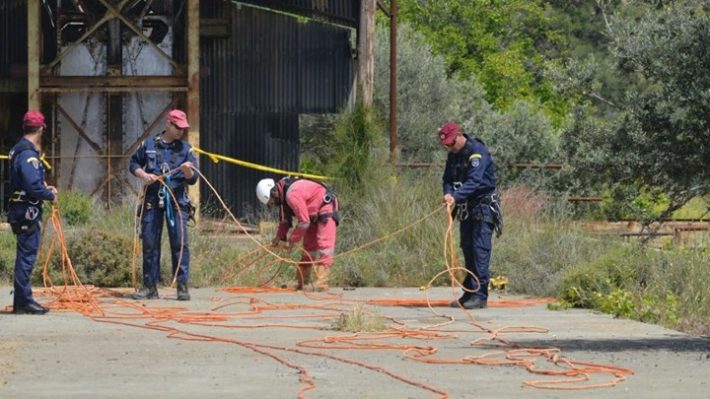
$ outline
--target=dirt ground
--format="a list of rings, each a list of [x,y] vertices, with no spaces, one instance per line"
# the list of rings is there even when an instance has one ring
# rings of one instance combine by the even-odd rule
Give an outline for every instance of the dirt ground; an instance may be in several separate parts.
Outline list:
[[[163,299],[123,305],[112,298],[105,299],[104,317],[96,320],[69,311],[54,311],[45,316],[18,316],[0,313],[0,398],[297,398],[302,389],[306,398],[475,398],[708,398],[710,379],[710,340],[639,322],[618,319],[584,310],[548,311],[545,305],[488,308],[471,312],[471,319],[461,309],[416,307],[364,305],[364,309],[387,319],[387,324],[410,332],[409,336],[373,337],[352,342],[345,348],[333,348],[340,342],[327,337],[352,335],[328,329],[341,313],[350,313],[364,301],[374,299],[426,299],[420,289],[332,289],[337,296],[310,298],[298,293],[229,293],[207,288],[190,290],[194,300],[186,303],[174,301],[175,291],[162,288]],[[514,347],[490,340],[492,330],[499,330],[497,337],[523,348],[560,348],[559,358],[579,362],[576,368],[588,367],[587,363],[632,369],[634,373],[614,386],[576,391],[540,389],[525,385],[525,381],[549,381],[560,378],[533,373],[521,365],[437,364],[419,362],[406,357],[405,348],[437,349],[430,357],[461,362],[496,350],[501,354],[484,358],[503,360],[522,352],[511,352]],[[541,356],[528,355],[530,369],[568,370],[561,361],[557,366]],[[450,289],[432,289],[429,296],[436,301],[452,299]],[[592,374],[588,383],[605,384],[615,378],[609,373]],[[11,304],[10,287],[0,287],[0,304]],[[491,305],[518,298],[493,294]],[[487,346],[471,345],[478,338],[485,338]],[[371,347],[385,344],[398,346],[375,349]],[[411,335],[413,330],[426,336]]]

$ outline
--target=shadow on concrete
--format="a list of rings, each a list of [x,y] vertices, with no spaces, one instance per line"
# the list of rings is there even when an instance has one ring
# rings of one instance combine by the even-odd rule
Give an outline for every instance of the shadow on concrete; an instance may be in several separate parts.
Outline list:
[[[568,339],[546,340],[516,340],[515,342],[525,347],[554,347],[566,351],[592,351],[603,352],[668,350],[674,352],[694,352],[703,353],[706,359],[710,360],[710,338],[682,337],[667,338],[631,339]]]

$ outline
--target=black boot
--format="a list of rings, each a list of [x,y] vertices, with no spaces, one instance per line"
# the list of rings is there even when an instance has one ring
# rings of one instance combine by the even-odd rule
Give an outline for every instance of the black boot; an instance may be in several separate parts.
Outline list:
[[[464,309],[478,309],[487,308],[487,300],[477,296],[474,296],[467,301],[466,301],[462,304]]]
[[[472,295],[472,294],[466,292],[457,300],[453,301],[449,303],[449,307],[456,308],[461,308],[463,304],[471,299]]]
[[[131,295],[131,298],[136,300],[151,299],[159,299],[158,291],[156,286],[149,287],[145,286],[137,292]]]
[[[32,302],[36,305],[43,309],[45,313],[49,312],[49,308],[40,304],[33,299]]]
[[[41,315],[46,313],[50,310],[34,302],[31,302],[21,307],[13,307],[13,314],[36,314]]]
[[[188,288],[186,282],[178,282],[177,289],[177,300],[182,301],[188,301],[190,300],[190,296],[188,290]]]

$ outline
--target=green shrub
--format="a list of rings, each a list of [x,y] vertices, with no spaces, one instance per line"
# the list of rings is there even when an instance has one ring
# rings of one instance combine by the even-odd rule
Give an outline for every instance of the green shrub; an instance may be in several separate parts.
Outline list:
[[[710,332],[710,295],[707,288],[710,283],[710,274],[707,267],[710,257],[707,249],[693,249],[673,248],[665,251],[642,246],[628,245],[609,252],[595,261],[573,267],[566,273],[559,290],[560,303],[596,309],[618,316],[656,323],[701,335]]]
[[[132,238],[109,230],[101,230],[92,228],[85,231],[80,232],[68,241],[68,252],[77,273],[82,283],[105,287],[123,287],[131,285],[131,268]]]
[[[63,222],[68,226],[81,226],[86,224],[92,216],[95,205],[87,194],[78,192],[66,191],[59,192],[58,199],[59,207]]]
[[[594,292],[594,307],[606,313],[610,313],[617,317],[631,318],[636,315],[635,302],[633,296],[630,291],[617,288],[613,290],[610,294],[604,295],[599,292]]]
[[[16,247],[16,241],[15,237],[10,230],[0,231],[0,283],[7,283],[11,282],[13,277]]]
[[[373,111],[358,103],[352,112],[345,111],[335,116],[329,116],[302,118],[301,127],[305,132],[301,138],[302,149],[304,153],[301,158],[301,167],[308,172],[327,175],[335,179],[336,191],[340,192],[340,187],[345,187],[354,192],[362,191],[362,187],[373,180],[373,175],[384,163],[386,159],[383,153],[383,144],[384,130],[382,122]]]
[[[559,298],[578,307],[593,307],[600,304],[600,298],[605,298],[617,289],[622,288],[627,284],[633,285],[633,281],[630,277],[633,272],[625,264],[627,259],[637,255],[628,248],[621,247],[611,251],[590,263],[575,265],[566,271],[559,288]]]

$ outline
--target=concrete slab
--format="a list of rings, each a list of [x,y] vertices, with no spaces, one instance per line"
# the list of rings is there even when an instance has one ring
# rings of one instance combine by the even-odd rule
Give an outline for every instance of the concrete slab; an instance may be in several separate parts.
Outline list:
[[[698,338],[660,327],[583,310],[547,311],[544,304],[530,307],[494,308],[472,311],[474,322],[486,329],[535,325],[547,332],[528,333],[518,331],[498,335],[523,347],[555,347],[561,350],[560,356],[581,362],[589,362],[633,369],[635,374],[613,387],[576,391],[542,390],[523,385],[524,380],[551,380],[520,367],[465,364],[428,364],[405,359],[402,349],[366,350],[311,349],[298,344],[310,339],[322,345],[324,337],[349,335],[328,329],[340,313],[349,312],[360,301],[376,298],[396,299],[400,298],[425,299],[420,289],[359,289],[352,291],[332,290],[343,297],[316,300],[297,293],[232,294],[205,288],[191,290],[193,300],[186,303],[174,301],[175,291],[163,288],[164,299],[144,302],[149,310],[158,307],[182,307],[202,314],[220,303],[240,302],[213,312],[226,317],[224,321],[209,321],[210,326],[183,323],[174,319],[124,318],[136,311],[106,305],[108,318],[98,322],[74,312],[54,311],[44,316],[18,316],[0,313],[0,398],[218,398],[237,397],[294,398],[308,385],[298,380],[310,375],[317,386],[303,395],[308,398],[435,398],[444,396],[389,377],[385,371],[437,388],[452,398],[490,397],[495,398],[707,398],[710,381],[710,339]],[[381,343],[437,347],[436,358],[459,359],[512,348],[471,346],[473,339],[490,336],[474,326],[462,309],[434,308],[439,314],[455,318],[454,322],[436,330],[450,336],[446,339],[391,338],[372,342]],[[447,320],[426,308],[366,305],[367,309],[413,330]],[[259,313],[249,312],[249,302],[259,307],[288,304],[307,305],[305,309],[277,309]],[[452,299],[450,289],[432,289],[429,296],[438,300]],[[317,355],[328,355],[381,368],[377,371]],[[537,357],[535,368],[562,370],[541,357]],[[11,303],[10,287],[0,287],[0,303]],[[113,323],[132,323],[143,326],[151,321],[163,331]],[[594,374],[591,382],[602,383],[611,380],[608,374]],[[184,330],[183,334],[169,339],[170,327]],[[205,337],[222,337],[232,342],[204,341]],[[193,318],[198,314],[179,312],[172,316]],[[293,367],[286,366],[270,356],[280,357]],[[519,298],[494,296],[493,300]]]

